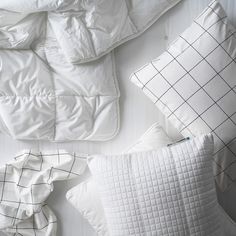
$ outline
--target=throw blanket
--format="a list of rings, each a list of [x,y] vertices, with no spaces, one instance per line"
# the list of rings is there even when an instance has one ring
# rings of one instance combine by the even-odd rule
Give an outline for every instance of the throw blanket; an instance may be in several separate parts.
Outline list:
[[[66,180],[82,175],[86,167],[86,157],[81,155],[80,158],[74,154],[70,154],[64,151],[60,151],[52,153],[39,153],[28,151],[26,151],[16,156],[14,161],[0,168],[0,230],[10,236],[17,235],[30,236],[34,235],[45,236],[55,236],[56,234],[57,221],[55,215],[45,203],[45,201],[49,195],[53,190],[53,181]]]
[[[119,127],[119,90],[116,80],[113,56],[109,52],[114,48],[126,41],[139,35],[158,19],[161,15],[181,0],[151,0],[147,1],[133,0],[94,0],[90,1],[74,0],[0,0],[0,7],[0,130],[16,139],[37,139],[57,141],[74,140],[93,140],[104,141],[112,138],[117,134]]]

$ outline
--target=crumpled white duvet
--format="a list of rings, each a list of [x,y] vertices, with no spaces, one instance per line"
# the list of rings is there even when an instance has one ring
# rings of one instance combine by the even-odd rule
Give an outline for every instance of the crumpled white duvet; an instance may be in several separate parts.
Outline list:
[[[27,14],[31,20],[36,20],[35,16],[41,17],[42,22],[37,21],[37,25],[47,20],[52,28],[56,38],[69,61],[79,63],[94,60],[109,52],[118,45],[136,36],[141,33],[155,21],[165,12],[181,0],[151,0],[147,1],[135,0],[60,0],[1,0],[0,4],[0,8],[12,12],[23,14]],[[33,38],[38,38],[38,33],[42,33],[45,29],[40,27],[36,30],[29,25],[28,30],[24,32],[24,37],[28,33]],[[18,45],[24,45],[23,42]],[[27,43],[26,47],[30,45]]]
[[[44,202],[53,190],[53,181],[66,180],[82,175],[87,165],[85,156],[81,155],[71,154],[64,151],[50,152],[38,152],[24,151],[15,157],[15,160],[0,168],[0,231],[4,232],[6,235],[13,236],[17,235],[30,236],[34,235],[43,236],[56,236],[57,220],[54,214],[51,210]]]
[[[116,79],[113,55],[108,52],[124,42],[139,35],[170,8],[181,0],[151,0],[147,1],[133,0],[0,0],[0,130],[16,139],[37,139],[57,141],[74,140],[89,140],[104,141],[112,138],[117,134],[119,127],[119,89]]]

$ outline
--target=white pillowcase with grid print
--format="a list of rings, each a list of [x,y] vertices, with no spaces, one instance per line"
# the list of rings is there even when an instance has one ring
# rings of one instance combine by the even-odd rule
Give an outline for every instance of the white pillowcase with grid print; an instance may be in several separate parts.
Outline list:
[[[131,75],[131,81],[141,88],[144,92],[170,120],[184,136],[196,136],[202,134],[212,132],[215,141],[214,160],[214,174],[222,192],[236,180],[236,77],[236,31],[229,23],[225,12],[220,4],[216,1],[212,1],[209,5],[196,19],[189,28],[180,35],[161,56],[141,68]]]

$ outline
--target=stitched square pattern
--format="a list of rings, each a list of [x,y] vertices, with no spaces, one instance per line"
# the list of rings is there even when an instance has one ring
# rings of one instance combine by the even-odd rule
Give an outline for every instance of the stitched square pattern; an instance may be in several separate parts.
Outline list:
[[[111,156],[93,156],[89,163],[89,167],[91,171],[99,189],[108,225],[110,235],[117,236],[131,235],[142,236],[150,235],[167,236],[223,236],[219,220],[219,215],[212,171],[212,163],[211,159],[213,151],[213,143],[212,136],[205,135],[173,146],[151,151]]]
[[[177,38],[171,46],[162,55],[131,75],[131,81],[141,88],[143,91],[170,120],[184,136],[196,136],[202,134],[211,132],[215,139],[214,162],[214,174],[222,192],[232,183],[236,181],[236,144],[236,81],[235,77],[236,71],[236,30],[228,23],[226,15],[222,7],[217,1],[213,1],[209,5],[197,18],[189,28]],[[163,80],[167,84],[163,88]],[[153,70],[151,76],[149,70]]]

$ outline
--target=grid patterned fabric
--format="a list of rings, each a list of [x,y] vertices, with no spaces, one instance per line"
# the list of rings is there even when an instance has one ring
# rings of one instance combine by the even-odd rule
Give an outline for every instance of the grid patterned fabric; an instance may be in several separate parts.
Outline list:
[[[212,136],[204,136],[181,143],[153,151],[141,152],[121,155],[109,156],[93,156],[89,163],[89,167],[96,182],[97,182],[108,225],[110,235],[117,236],[131,235],[136,236],[156,235],[167,236],[222,236],[219,211],[212,172],[211,158],[213,151],[213,141]]]
[[[39,153],[28,151],[26,151],[16,156],[14,161],[0,168],[0,231],[12,236],[30,235],[35,236],[55,236],[57,223],[55,215],[45,203],[45,201],[49,195],[53,190],[53,181],[70,179],[81,175],[84,171],[86,167],[86,157],[82,155],[78,157],[74,154],[70,154],[64,151],[53,152],[49,153]]]
[[[131,77],[132,82],[139,86],[143,91],[170,120],[184,136],[194,136],[205,133],[212,132],[215,142],[214,159],[214,173],[217,181],[222,191],[236,181],[236,77],[236,30],[228,23],[226,15],[222,7],[217,1],[213,1],[209,5],[197,18],[189,28],[174,41],[168,49],[161,56],[144,66],[133,74]]]

